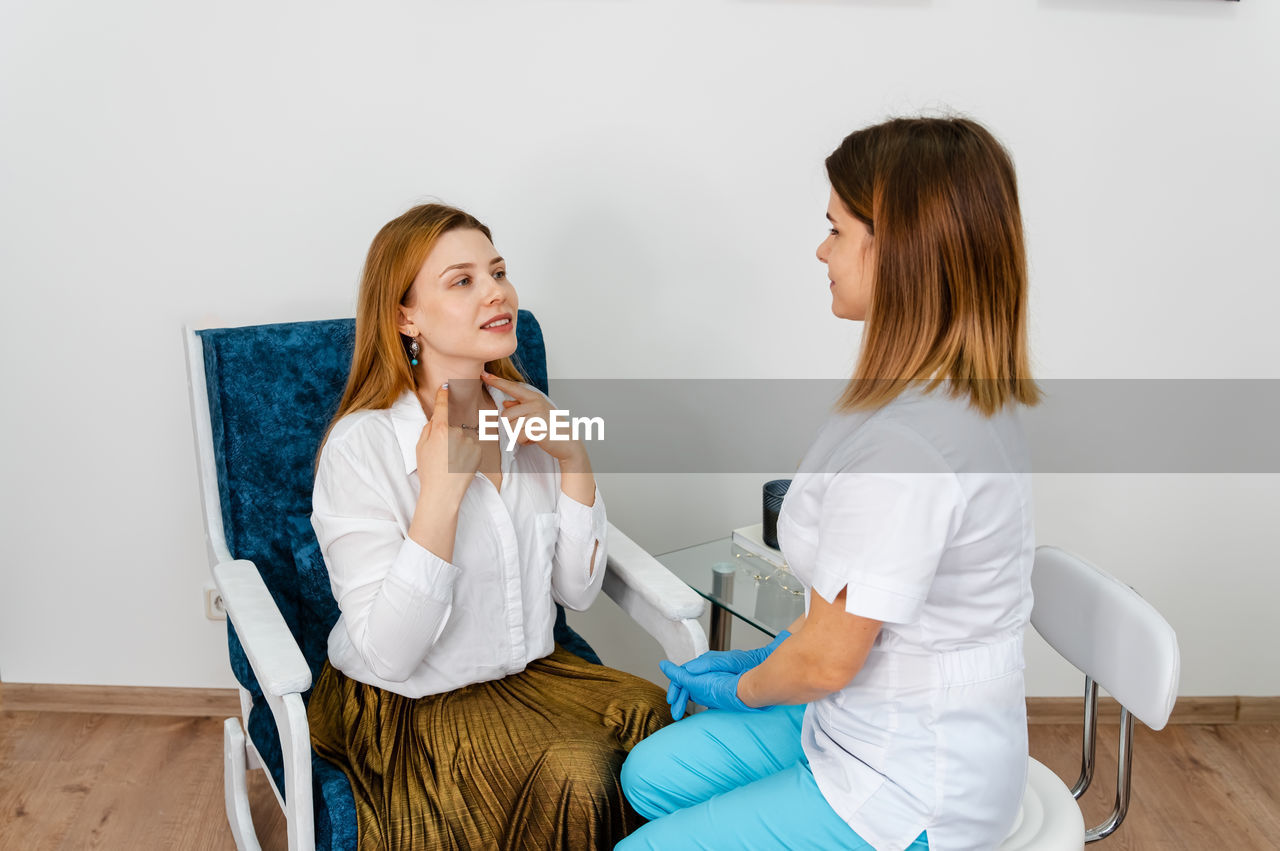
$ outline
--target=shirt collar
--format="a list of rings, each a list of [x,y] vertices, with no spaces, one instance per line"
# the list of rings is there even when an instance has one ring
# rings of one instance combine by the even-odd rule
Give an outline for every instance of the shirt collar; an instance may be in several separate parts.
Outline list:
[[[391,406],[390,413],[396,439],[402,455],[406,474],[413,474],[417,469],[417,444],[422,431],[428,421],[416,392],[411,389],[404,392]],[[503,401],[514,398],[491,386],[487,388],[499,411],[503,410]],[[503,451],[503,473],[509,468],[505,440],[501,440],[500,447]]]

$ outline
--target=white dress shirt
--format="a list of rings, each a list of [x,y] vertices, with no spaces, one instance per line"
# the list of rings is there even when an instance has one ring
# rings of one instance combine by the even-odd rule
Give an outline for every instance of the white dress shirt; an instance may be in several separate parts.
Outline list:
[[[407,537],[420,492],[415,448],[427,418],[415,393],[409,390],[388,409],[356,411],[343,417],[334,427],[321,453],[314,487],[312,520],[341,613],[328,639],[329,663],[351,678],[414,698],[506,676],[553,652],[554,600],[573,610],[586,610],[598,593],[605,573],[607,516],[598,490],[590,508],[561,493],[559,462],[534,444],[505,449],[501,441],[501,490],[477,471],[460,505],[452,563],[443,560]],[[506,394],[489,387],[500,411]]]
[[[885,622],[864,666],[847,687],[807,707],[801,739],[818,785],[833,809],[877,851],[900,851],[927,829],[930,851],[996,848],[1011,829],[1023,795],[1028,759],[1021,638],[1030,614],[1034,538],[1029,455],[1015,405],[988,419],[960,400],[911,390],[877,412],[835,415],[828,420],[802,463],[781,509],[777,535],[788,562],[809,591],[830,601],[846,586],[848,612]]]

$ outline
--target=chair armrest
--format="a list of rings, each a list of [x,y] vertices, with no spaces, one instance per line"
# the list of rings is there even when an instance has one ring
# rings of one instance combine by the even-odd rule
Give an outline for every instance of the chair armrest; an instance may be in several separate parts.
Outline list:
[[[707,650],[706,634],[697,619],[706,608],[705,600],[637,544],[610,524],[608,535],[608,562],[602,590],[625,612],[660,643],[667,657],[678,664],[686,662]]]
[[[310,668],[254,564],[246,559],[217,564],[212,571],[228,614],[264,694],[277,697],[306,691],[312,685]]]
[[[697,618],[705,611],[706,601],[649,553],[620,531],[613,524],[609,524],[607,574],[614,576],[663,616],[670,620],[677,620]]]
[[[228,615],[268,703],[280,735],[285,782],[283,805],[286,813],[287,847],[292,851],[311,851],[315,848],[310,737],[308,719],[300,694],[311,686],[311,672],[302,653],[254,564],[246,559],[218,563],[212,571]]]

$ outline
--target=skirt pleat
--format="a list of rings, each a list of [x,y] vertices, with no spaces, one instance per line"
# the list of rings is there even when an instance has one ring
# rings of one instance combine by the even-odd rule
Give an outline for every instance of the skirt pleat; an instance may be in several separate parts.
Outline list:
[[[642,822],[623,796],[618,777],[624,757],[636,743],[671,721],[663,690],[647,681],[607,667],[591,664],[557,646],[551,656],[531,662],[525,671],[498,680],[470,685],[450,692],[413,699],[350,679],[326,663],[307,707],[315,752],[342,768],[352,782],[362,851],[425,851],[437,849],[608,849]]]

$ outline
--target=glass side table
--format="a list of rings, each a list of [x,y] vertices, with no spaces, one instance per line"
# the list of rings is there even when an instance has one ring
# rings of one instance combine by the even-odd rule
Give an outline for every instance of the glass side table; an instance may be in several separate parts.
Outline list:
[[[657,560],[712,604],[709,644],[711,650],[728,650],[731,634],[732,618],[738,618],[770,636],[775,636],[804,612],[804,586],[787,568],[777,566],[734,544],[731,538],[726,538],[681,549],[657,556]]]

